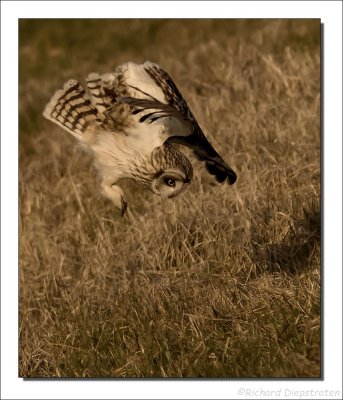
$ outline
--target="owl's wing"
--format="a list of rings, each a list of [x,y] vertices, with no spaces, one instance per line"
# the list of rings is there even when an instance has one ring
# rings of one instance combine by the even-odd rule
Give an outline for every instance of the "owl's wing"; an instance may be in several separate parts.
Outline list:
[[[71,79],[65,83],[62,89],[57,90],[43,111],[43,116],[60,126],[80,141],[84,141],[84,132],[92,125],[100,126],[102,117],[97,108],[93,105],[85,91],[76,79]]]
[[[118,100],[131,106],[132,114],[136,116],[140,124],[150,124],[150,127],[161,125],[167,134],[165,138],[172,143],[178,143],[191,148],[199,160],[204,161],[208,172],[216,177],[217,181],[222,182],[226,180],[232,185],[236,180],[236,174],[226,163],[207,140],[191,111],[176,85],[167,72],[155,64],[148,61],[143,64],[139,65],[132,63],[125,64],[120,67],[123,74],[125,83],[128,89],[129,95],[119,96]]]
[[[100,75],[96,73],[92,73],[86,78],[87,92],[76,79],[71,79],[64,84],[62,88],[56,91],[43,111],[43,116],[58,125],[80,141],[86,143],[93,140],[91,135],[85,133],[99,131],[97,132],[114,130],[119,133],[130,121],[130,117],[127,111],[126,115],[122,115],[123,104],[120,104],[117,100],[117,96],[128,94],[125,89],[125,85],[121,84],[120,79],[116,79],[115,90],[110,86],[113,86],[113,74]]]

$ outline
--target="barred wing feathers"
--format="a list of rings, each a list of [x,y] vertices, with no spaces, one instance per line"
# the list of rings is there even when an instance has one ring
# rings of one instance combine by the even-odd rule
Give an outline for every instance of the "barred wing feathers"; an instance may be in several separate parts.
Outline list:
[[[108,110],[114,106],[114,102],[115,96],[113,95],[113,91],[109,91],[108,87],[110,80],[110,75],[103,75],[101,76],[97,73],[91,73],[86,79],[87,86],[92,104],[94,105],[99,112],[104,113]]]
[[[121,110],[124,106],[117,101],[118,94],[127,94],[123,85],[119,85],[118,81],[113,82],[113,74],[100,75],[97,73],[91,73],[86,79],[87,93],[77,80],[72,79],[65,83],[62,89],[57,90],[45,108],[43,114],[44,117],[60,126],[72,135],[78,140],[87,142],[90,137],[84,134],[89,127],[92,127],[99,131],[109,131],[120,132],[128,121],[127,115],[122,115]]]
[[[86,92],[77,80],[72,79],[64,84],[63,89],[58,90],[53,96],[50,101],[46,106],[43,112],[43,116],[55,123],[67,131],[77,139],[82,141],[85,130],[92,124],[101,122],[99,112],[95,106],[91,102],[88,98]]]
[[[155,64],[148,61],[141,65],[129,63],[122,66],[124,73],[126,83],[131,90],[132,95],[118,98],[120,101],[130,104],[133,109],[132,113],[136,115],[141,114],[138,122],[152,124],[159,122],[169,127],[169,135],[168,142],[174,143],[178,143],[191,148],[199,160],[204,161],[208,172],[216,177],[217,181],[222,182],[227,180],[229,184],[233,184],[236,180],[236,174],[225,162],[208,141],[202,131],[186,102],[183,98],[179,90],[168,73]],[[176,120],[180,123],[179,124],[171,123]],[[172,130],[170,126],[174,127]]]

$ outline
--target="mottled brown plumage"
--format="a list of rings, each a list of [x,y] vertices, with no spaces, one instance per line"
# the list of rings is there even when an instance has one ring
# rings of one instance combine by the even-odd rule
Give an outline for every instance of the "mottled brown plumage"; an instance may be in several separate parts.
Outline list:
[[[166,197],[172,197],[180,193],[193,177],[192,165],[186,156],[173,147],[173,143],[179,143],[192,148],[199,159],[205,162],[207,170],[220,182],[227,180],[230,184],[235,183],[236,175],[213,148],[207,140],[190,110],[170,76],[157,65],[148,61],[141,65],[129,63],[117,67],[113,73],[101,76],[95,73],[90,74],[86,80],[88,95],[76,80],[69,80],[61,90],[57,91],[45,108],[43,115],[66,130],[92,151],[94,155],[94,163],[101,177],[103,194],[112,200],[117,208],[123,213],[127,205],[122,191],[117,184],[123,178],[134,179],[156,194]]]

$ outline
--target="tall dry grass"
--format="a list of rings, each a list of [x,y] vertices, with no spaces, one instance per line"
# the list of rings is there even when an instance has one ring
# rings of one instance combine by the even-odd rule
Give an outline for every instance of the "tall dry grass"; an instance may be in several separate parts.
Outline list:
[[[204,20],[200,21],[160,20],[21,20],[20,25],[20,220],[20,342],[19,375],[23,377],[320,377],[320,20]],[[124,185],[129,204],[137,216],[135,222],[117,216],[111,202],[101,197],[89,156],[74,146],[74,138],[42,118],[41,113],[52,93],[71,77],[81,79],[92,71],[105,72],[128,60],[142,62],[146,59],[157,62],[172,75],[210,141],[239,176],[234,187],[217,185],[194,158],[194,180],[189,190],[176,199],[164,201],[128,181]]]

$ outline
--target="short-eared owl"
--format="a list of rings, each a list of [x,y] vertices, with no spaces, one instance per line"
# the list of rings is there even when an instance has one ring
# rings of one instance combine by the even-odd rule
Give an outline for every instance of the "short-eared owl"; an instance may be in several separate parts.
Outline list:
[[[148,61],[140,65],[130,62],[116,68],[114,72],[101,76],[95,73],[90,74],[86,80],[88,92],[75,80],[69,80],[64,87],[56,92],[47,105],[43,113],[46,118],[62,127],[93,152],[96,167],[101,177],[103,194],[112,201],[123,215],[127,206],[122,189],[117,184],[121,179],[131,178],[139,182],[155,194],[165,197],[172,197],[180,193],[191,180],[193,172],[191,163],[185,155],[172,146],[174,142],[191,148],[199,160],[205,162],[207,171],[221,183],[225,181],[232,185],[236,180],[236,174],[217,153],[207,140],[193,115],[171,77],[156,64]]]

